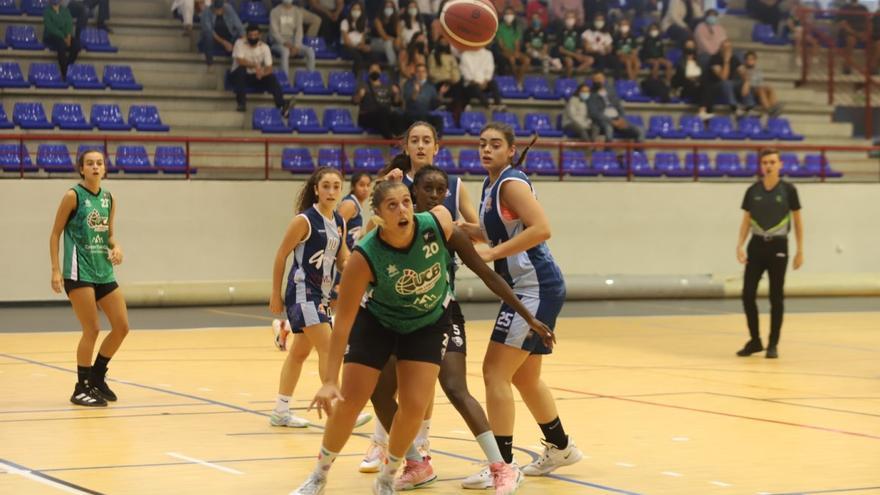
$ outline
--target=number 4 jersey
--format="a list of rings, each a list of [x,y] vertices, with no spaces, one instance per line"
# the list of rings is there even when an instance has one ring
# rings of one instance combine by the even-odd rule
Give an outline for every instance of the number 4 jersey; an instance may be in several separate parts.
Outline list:
[[[332,218],[326,218],[313,206],[300,214],[309,222],[309,235],[295,249],[293,262],[288,278],[288,285],[285,300],[287,304],[312,302],[324,305],[329,304],[329,296],[334,284],[337,268],[336,262],[341,245],[344,222],[339,214],[334,212]]]

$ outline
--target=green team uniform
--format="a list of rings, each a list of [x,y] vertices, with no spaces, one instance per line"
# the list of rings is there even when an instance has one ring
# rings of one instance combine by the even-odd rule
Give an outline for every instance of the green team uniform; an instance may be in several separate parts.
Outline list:
[[[64,250],[63,279],[103,284],[116,282],[112,264],[109,259],[109,220],[112,203],[112,195],[102,188],[96,195],[81,185],[77,184],[72,190],[76,193],[77,200],[76,209],[72,212],[64,230]]]

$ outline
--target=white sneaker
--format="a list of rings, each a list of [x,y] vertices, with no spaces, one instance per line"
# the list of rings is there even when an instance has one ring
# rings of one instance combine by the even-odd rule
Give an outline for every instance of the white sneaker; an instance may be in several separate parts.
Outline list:
[[[483,467],[480,471],[465,478],[461,483],[462,488],[467,489],[479,490],[484,489],[489,489],[494,487],[493,475],[488,463],[484,463]],[[517,462],[515,460],[509,465],[515,469],[519,469]]]
[[[292,495],[323,495],[326,484],[326,477],[320,476],[314,473],[312,473],[304,483],[294,491],[289,494]]]
[[[270,417],[270,424],[273,426],[297,428],[307,428],[310,424],[309,420],[297,416],[289,413],[285,414],[281,414],[275,411],[273,411]]]
[[[373,441],[367,451],[359,467],[359,472],[366,473],[374,473],[379,472],[380,468],[384,463],[387,454],[386,453],[387,445]]]
[[[365,412],[361,412],[358,416],[355,423],[354,427],[357,428],[364,425],[369,422],[373,418],[372,414]]]
[[[373,485],[372,492],[375,495],[395,495],[397,492],[394,487],[394,481],[385,479],[381,476],[377,476],[375,481]]]
[[[273,319],[272,326],[274,337],[274,343],[277,349],[281,351],[286,351],[286,346],[287,338],[291,331],[289,323],[287,320]]]
[[[581,452],[569,437],[568,446],[564,449],[559,449],[554,445],[542,439],[541,442],[545,447],[543,454],[535,461],[522,468],[522,472],[528,476],[540,476],[545,475],[561,467],[573,464],[581,460],[583,456]]]

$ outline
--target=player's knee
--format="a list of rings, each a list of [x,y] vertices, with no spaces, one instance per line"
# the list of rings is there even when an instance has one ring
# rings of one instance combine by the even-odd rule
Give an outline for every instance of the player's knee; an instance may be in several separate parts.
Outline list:
[[[449,378],[440,380],[441,387],[449,400],[457,409],[468,401],[471,397],[465,381],[460,379],[447,379]]]

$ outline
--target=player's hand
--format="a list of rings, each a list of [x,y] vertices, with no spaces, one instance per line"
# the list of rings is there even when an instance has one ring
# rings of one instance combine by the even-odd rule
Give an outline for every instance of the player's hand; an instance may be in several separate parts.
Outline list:
[[[123,254],[121,249],[119,246],[115,246],[108,252],[108,257],[112,265],[118,265],[122,263],[123,259]]]
[[[284,312],[283,301],[280,294],[274,293],[270,296],[270,301],[269,308],[271,313],[276,314],[280,314]]]
[[[798,252],[795,256],[793,263],[793,266],[794,270],[797,270],[802,266],[803,262],[803,256],[802,252]]]
[[[403,171],[399,169],[395,168],[385,175],[384,180],[399,182],[402,182],[403,178]]]
[[[53,269],[51,277],[51,287],[54,292],[60,294],[63,289],[63,279],[61,273]]]
[[[743,264],[747,263],[747,256],[745,250],[740,246],[741,247],[737,247],[736,254],[737,259],[739,263]]]
[[[475,249],[480,256],[483,261],[488,263],[493,261],[496,259],[495,255],[494,248],[483,245],[475,246]]]
[[[313,407],[316,408],[320,419],[323,419],[322,412],[326,414],[328,417],[332,415],[335,401],[345,401],[339,390],[338,386],[334,383],[328,383],[323,385],[316,394],[309,406],[307,411],[311,411]]]
[[[539,320],[533,318],[529,323],[530,328],[540,337],[543,343],[548,349],[552,349],[555,344],[556,340],[555,334],[551,330],[549,327]]]

